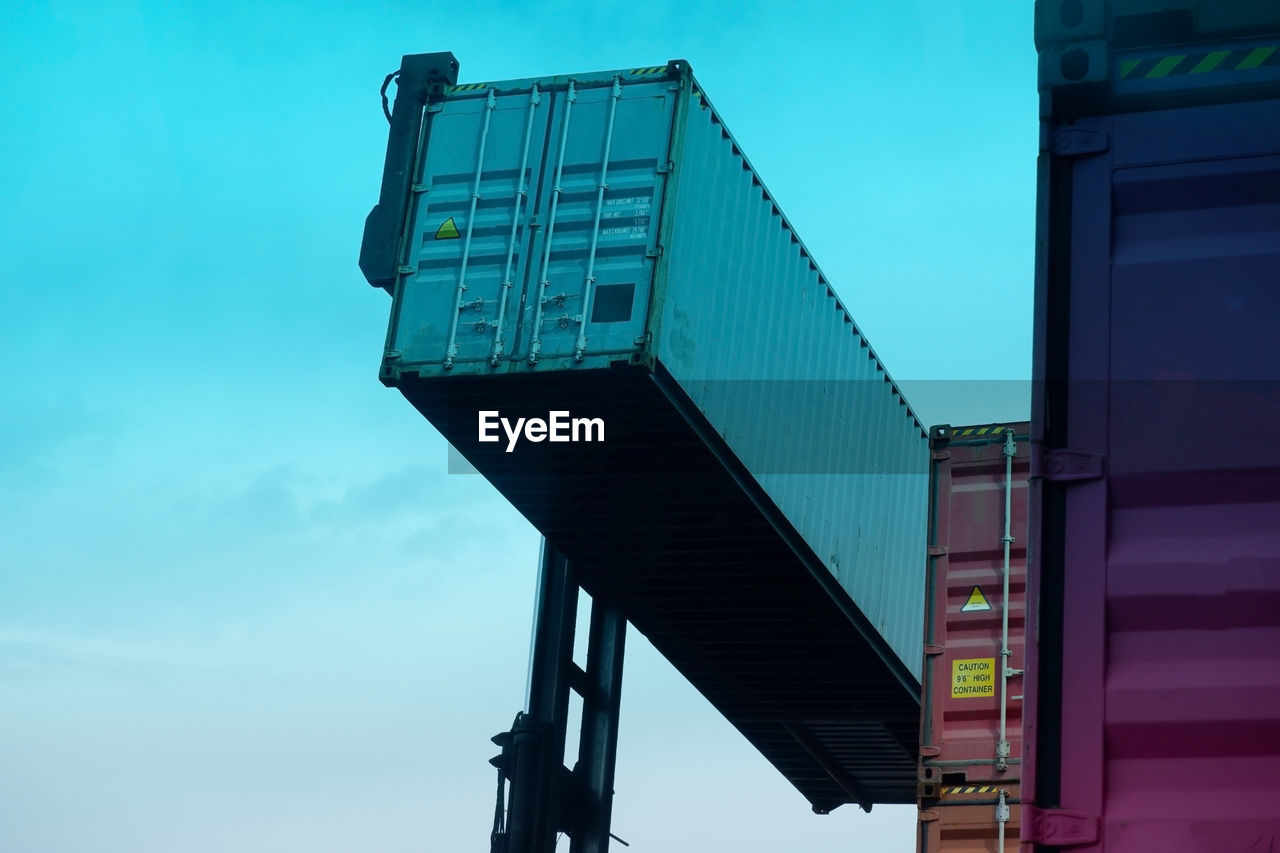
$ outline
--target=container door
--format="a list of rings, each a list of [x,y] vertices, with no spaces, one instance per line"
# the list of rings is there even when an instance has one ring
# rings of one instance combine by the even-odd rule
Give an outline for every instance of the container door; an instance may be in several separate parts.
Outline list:
[[[644,332],[657,242],[657,228],[677,92],[670,81],[658,83],[572,86],[553,92],[545,163],[536,203],[539,226],[533,245],[532,265],[522,300],[519,348],[527,364],[567,357],[576,362],[591,354],[632,353]]]
[[[1049,298],[1048,330],[1065,330],[1065,388],[1048,399],[1060,442],[1073,454],[1100,453],[1105,476],[1044,485],[1042,626],[1061,624],[1060,637],[1040,630],[1041,660],[1060,661],[1060,678],[1040,675],[1037,805],[1085,816],[1072,825],[1098,829],[1081,851],[1219,853],[1274,850],[1280,842],[1280,740],[1280,431],[1280,101],[1269,101],[1134,114],[1090,122],[1110,147],[1073,165],[1068,291]]]
[[[923,694],[921,779],[924,794],[946,802],[952,794],[972,794],[975,783],[1004,783],[1021,778],[1021,741],[1026,600],[1027,496],[1030,451],[1028,423],[954,428],[944,433],[936,427],[932,442],[933,494],[927,595],[926,658],[922,681]],[[1013,456],[1005,456],[1007,430],[1014,433]],[[1006,569],[1005,536],[1009,537]]]
[[[388,348],[399,351],[404,362],[452,365],[477,362],[500,362],[511,358],[511,337],[518,313],[519,290],[529,263],[532,205],[530,198],[541,177],[548,111],[546,95],[534,89],[497,95],[492,89],[467,91],[431,107],[412,205],[405,261],[417,273],[404,278]]]

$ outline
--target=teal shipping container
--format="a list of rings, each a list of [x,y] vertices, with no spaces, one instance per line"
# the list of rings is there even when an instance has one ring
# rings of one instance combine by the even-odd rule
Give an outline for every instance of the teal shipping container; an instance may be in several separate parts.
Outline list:
[[[927,433],[683,61],[617,71],[458,85],[452,54],[406,56],[400,75],[380,201],[367,222],[360,268],[393,298],[380,379],[403,393],[468,461],[568,557],[590,592],[613,599],[633,623],[821,812],[842,804],[915,803],[929,455]]]

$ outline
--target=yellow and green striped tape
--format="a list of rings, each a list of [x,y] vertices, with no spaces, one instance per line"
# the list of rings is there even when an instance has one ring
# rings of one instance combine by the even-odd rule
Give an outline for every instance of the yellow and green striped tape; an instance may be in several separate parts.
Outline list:
[[[1121,59],[1119,67],[1119,75],[1121,80],[1158,79],[1174,76],[1191,75],[1225,71],[1241,71],[1280,66],[1280,45],[1204,52],[1191,52],[1141,58]]]

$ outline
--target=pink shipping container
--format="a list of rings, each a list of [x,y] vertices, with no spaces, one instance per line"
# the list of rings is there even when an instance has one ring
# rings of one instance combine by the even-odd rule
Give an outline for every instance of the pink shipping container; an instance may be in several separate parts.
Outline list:
[[[1022,721],[1028,510],[1027,487],[1030,464],[1029,423],[933,427],[930,434],[930,500],[922,700],[918,853],[965,853],[1017,849],[1022,751]]]
[[[936,798],[952,787],[1020,779],[1025,605],[1029,423],[932,428],[931,447],[929,564],[926,577],[925,658],[922,681],[921,796]],[[1007,594],[1005,590],[1005,528],[1010,531]],[[1015,672],[1004,690],[1001,677],[1006,666]],[[1007,661],[1002,660],[1002,648],[1011,651]],[[1002,755],[1001,738],[1008,744]]]
[[[1022,831],[1025,853],[1063,848],[1090,853],[1277,853],[1280,842],[1280,3],[1117,0],[1111,3],[1037,2],[1042,104],[1032,436],[1031,509]]]

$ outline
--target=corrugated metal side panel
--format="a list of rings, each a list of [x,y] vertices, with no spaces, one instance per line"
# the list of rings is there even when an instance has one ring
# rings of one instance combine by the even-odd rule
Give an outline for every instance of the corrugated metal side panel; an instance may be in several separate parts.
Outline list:
[[[1280,102],[1268,101],[1115,116],[1086,123],[1109,142],[1106,150],[1082,159],[1050,158],[1041,191],[1050,243],[1038,280],[1037,369],[1046,396],[1037,402],[1032,434],[1050,447],[1103,455],[1103,477],[1072,483],[1043,482],[1033,492],[1033,519],[1039,518],[1031,575],[1041,626],[1028,625],[1041,666],[1027,737],[1034,737],[1035,804],[1100,817],[1098,837],[1078,850],[1135,853],[1153,850],[1205,853],[1272,850],[1280,839],[1280,588],[1280,358]]]
[[[914,416],[703,95],[695,94],[682,126],[666,239],[665,279],[659,284],[655,346],[657,357],[835,577],[913,677],[919,679],[921,647],[920,609],[927,498],[927,439]]]
[[[917,839],[917,853],[1017,853],[1022,815],[1018,802],[1019,786],[1014,783],[1000,786],[1006,793],[1010,814],[1005,826],[1004,851],[999,851],[998,825],[996,820],[997,796],[990,790],[981,786],[968,786],[979,789],[976,793],[950,794],[948,803],[931,805],[920,808]]]
[[[1023,423],[946,428],[934,427],[932,445],[931,501],[933,514],[929,544],[935,555],[929,559],[925,644],[937,653],[927,654],[922,682],[922,749],[930,750],[921,760],[921,787],[934,796],[940,788],[992,780],[1019,780],[1022,754],[1022,678],[1009,679],[1006,737],[1011,746],[1005,771],[996,768],[1001,692],[1000,686],[1003,610],[1008,607],[1010,668],[1024,670],[1026,556],[1027,552],[1027,487],[1030,465],[1029,423]],[[1006,494],[1011,498],[1009,602],[1003,601],[1003,546]],[[1015,437],[1011,492],[1006,486],[1005,434],[1011,429]]]

